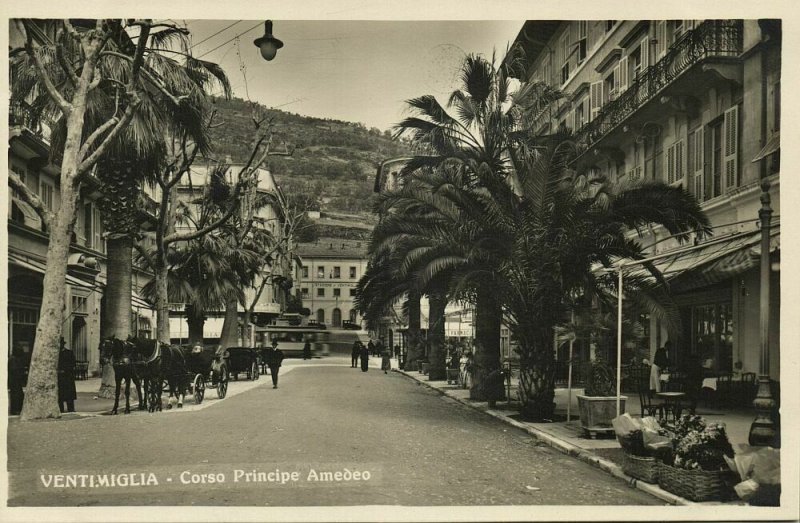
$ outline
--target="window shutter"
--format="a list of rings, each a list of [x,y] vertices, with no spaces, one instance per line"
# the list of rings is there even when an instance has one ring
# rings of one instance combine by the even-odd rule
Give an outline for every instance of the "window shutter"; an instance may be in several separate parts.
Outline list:
[[[674,145],[669,146],[666,152],[665,159],[666,166],[665,168],[666,176],[666,180],[667,184],[672,184],[675,180],[675,174],[676,144],[672,144]]]
[[[656,60],[660,59],[666,54],[667,48],[667,20],[661,20],[656,22],[656,37],[657,41],[656,52]]]
[[[628,70],[628,57],[626,56],[621,58],[619,64],[619,89],[620,93],[625,91],[628,87],[629,82],[628,77],[629,77]]]
[[[685,171],[684,166],[684,141],[682,140],[676,143],[675,148],[675,173],[676,181],[681,182],[681,186],[683,181]]]
[[[584,124],[588,123],[590,120],[590,102],[588,97],[584,97],[582,101],[582,110],[583,114]]]
[[[640,43],[641,69],[643,73],[649,66],[650,40],[649,36],[645,36]]]
[[[704,137],[703,128],[701,127],[689,135],[688,145],[687,164],[687,172],[690,178],[690,183],[692,183],[693,193],[698,201],[704,201]]]
[[[613,90],[618,97],[620,90],[620,64],[618,63],[613,70]]]
[[[93,229],[94,238],[92,247],[96,250],[101,252],[105,252],[103,241],[101,225],[101,217],[96,206],[92,206],[93,208],[93,214],[94,218]]]
[[[603,104],[603,81],[595,82],[590,84],[590,118],[592,119],[596,118]]]
[[[738,105],[736,105],[725,111],[724,116],[723,130],[724,134],[723,141],[723,170],[725,178],[725,191],[738,186]]]

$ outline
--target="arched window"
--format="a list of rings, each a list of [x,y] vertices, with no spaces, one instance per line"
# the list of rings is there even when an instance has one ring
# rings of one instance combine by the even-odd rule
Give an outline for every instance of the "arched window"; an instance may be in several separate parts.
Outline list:
[[[341,326],[341,322],[342,316],[341,311],[338,307],[333,310],[332,317],[333,327],[339,327]]]
[[[324,323],[325,321],[325,313],[324,309],[318,309],[317,312],[317,322],[320,323]]]

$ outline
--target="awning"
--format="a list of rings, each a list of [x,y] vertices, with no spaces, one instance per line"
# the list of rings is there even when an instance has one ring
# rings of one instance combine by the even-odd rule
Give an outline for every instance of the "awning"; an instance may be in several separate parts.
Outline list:
[[[754,163],[759,161],[777,152],[780,148],[780,132],[775,132],[773,136],[768,140],[766,144],[758,154],[753,158],[751,162]]]
[[[46,269],[45,265],[39,262],[15,253],[9,252],[8,257],[9,262],[16,265],[37,273],[44,274]],[[96,290],[98,287],[89,282],[88,282],[67,274],[65,278],[67,284],[78,286],[92,290]]]
[[[134,307],[153,309],[153,306],[135,291],[132,291],[131,295],[132,305]]]
[[[24,217],[24,225],[40,230],[42,229],[42,221],[40,216],[32,206],[26,202],[18,198],[12,196],[12,203],[20,210]]]
[[[684,248],[676,249],[673,255],[666,252],[664,257],[652,262],[656,269],[662,273],[669,284],[671,292],[681,292],[721,282],[758,266],[760,262],[760,252],[761,230],[751,232],[734,234],[727,238],[719,238],[711,240],[708,246],[691,249]],[[774,252],[780,249],[780,229],[776,227],[771,231],[770,252]],[[625,271],[625,276],[649,277],[649,271],[639,265]]]

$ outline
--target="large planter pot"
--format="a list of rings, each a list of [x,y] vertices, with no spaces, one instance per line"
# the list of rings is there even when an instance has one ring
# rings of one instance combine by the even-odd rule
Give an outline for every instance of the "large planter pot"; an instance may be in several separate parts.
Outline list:
[[[613,433],[612,419],[616,417],[616,396],[602,396],[600,397],[577,395],[581,424],[584,431],[592,437],[594,437],[599,433]],[[625,413],[626,396],[620,396],[620,414]]]

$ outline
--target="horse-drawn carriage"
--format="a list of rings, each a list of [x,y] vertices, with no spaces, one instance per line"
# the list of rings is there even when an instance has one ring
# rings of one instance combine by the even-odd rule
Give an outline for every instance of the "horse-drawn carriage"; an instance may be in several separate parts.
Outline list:
[[[206,388],[217,389],[218,399],[223,399],[227,392],[229,376],[227,363],[220,350],[215,347],[205,347],[196,345],[181,348],[185,359],[188,372],[188,392],[193,395],[196,404],[202,403]]]
[[[261,356],[258,350],[250,347],[231,347],[226,349],[223,356],[226,363],[229,374],[234,380],[238,380],[239,373],[246,373],[247,379],[255,381],[259,379],[259,370],[261,366]]]

